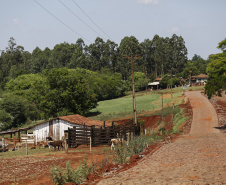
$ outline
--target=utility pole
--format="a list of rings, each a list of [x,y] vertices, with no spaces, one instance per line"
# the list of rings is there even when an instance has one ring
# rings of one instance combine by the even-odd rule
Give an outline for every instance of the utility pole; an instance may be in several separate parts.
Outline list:
[[[190,77],[189,82],[191,88],[191,75],[192,71],[190,69],[189,74],[190,72]]]
[[[162,123],[161,123],[163,127],[163,91],[162,93]]]
[[[131,66],[132,80],[132,89],[133,103],[133,110],[134,118],[134,122],[137,126],[137,122],[136,107],[135,92],[134,78],[133,65],[133,60],[140,57],[141,56],[138,55],[134,56],[129,56],[131,57],[127,56],[124,58],[128,58],[131,62]]]

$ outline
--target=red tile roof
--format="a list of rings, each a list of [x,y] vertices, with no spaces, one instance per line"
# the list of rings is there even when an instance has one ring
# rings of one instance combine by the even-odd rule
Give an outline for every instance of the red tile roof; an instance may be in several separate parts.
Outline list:
[[[160,77],[161,78],[156,78],[155,81],[159,81],[163,79]]]
[[[192,76],[192,77],[197,78],[209,78],[209,76],[204,74],[200,74],[196,76]]]
[[[73,124],[73,123],[76,124],[84,124],[84,122],[86,126],[89,126],[94,125],[98,127],[103,126],[104,124],[104,122],[103,121],[95,120],[85,117],[82,116],[78,114],[74,114],[76,115],[71,115],[59,117],[59,119],[61,119],[69,122]],[[111,126],[111,123],[110,122],[106,122],[105,125],[106,126]]]

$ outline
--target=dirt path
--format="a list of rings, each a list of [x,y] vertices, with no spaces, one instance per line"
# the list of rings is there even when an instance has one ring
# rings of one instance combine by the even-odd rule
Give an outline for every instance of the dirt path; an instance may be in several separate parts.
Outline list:
[[[97,184],[102,185],[109,184],[107,185],[128,184],[126,185],[135,184],[156,184],[160,185],[167,184],[185,184],[183,185],[192,184],[226,184],[226,135],[213,127],[218,126],[217,115],[215,110],[212,105],[200,92],[192,91],[185,94],[190,100],[193,110],[193,120],[190,134],[182,136],[173,143],[167,144],[162,147],[153,154],[152,155],[148,155],[136,166],[126,171],[116,174],[112,177],[101,181]]]

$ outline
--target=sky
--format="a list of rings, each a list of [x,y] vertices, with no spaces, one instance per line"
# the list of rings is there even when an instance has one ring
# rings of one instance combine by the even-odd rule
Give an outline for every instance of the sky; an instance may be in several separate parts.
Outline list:
[[[43,50],[48,46],[51,50],[56,45],[64,42],[71,43],[75,43],[78,38],[82,38],[86,45],[93,43],[98,36],[105,40],[109,39],[120,45],[121,40],[126,36],[135,36],[139,42],[143,42],[145,38],[152,40],[155,34],[161,37],[170,37],[174,34],[183,37],[186,46],[188,50],[188,59],[192,59],[195,54],[199,55],[206,60],[210,54],[220,53],[221,51],[217,49],[218,43],[226,38],[226,9],[226,0],[0,0],[0,50],[5,50],[11,37],[15,38],[17,45],[23,46],[25,51],[31,52],[37,47]]]

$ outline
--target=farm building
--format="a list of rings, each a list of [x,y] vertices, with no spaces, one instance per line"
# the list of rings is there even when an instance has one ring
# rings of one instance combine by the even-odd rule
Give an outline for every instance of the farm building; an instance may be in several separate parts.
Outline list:
[[[89,126],[95,125],[97,127],[105,126],[111,126],[111,123],[104,123],[103,121],[93,120],[89,118],[87,118],[77,114],[74,115],[64,116],[53,119],[33,126],[32,128],[35,141],[38,142],[44,140],[45,140],[45,138],[49,136],[53,138],[55,140],[61,140],[65,130],[68,130],[68,128],[73,128],[74,126],[79,127],[83,127],[84,125]]]

